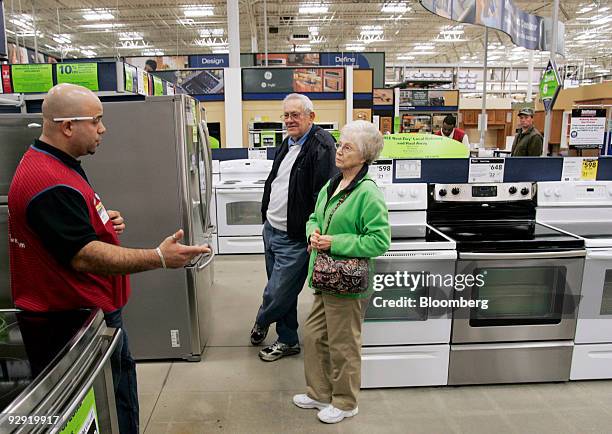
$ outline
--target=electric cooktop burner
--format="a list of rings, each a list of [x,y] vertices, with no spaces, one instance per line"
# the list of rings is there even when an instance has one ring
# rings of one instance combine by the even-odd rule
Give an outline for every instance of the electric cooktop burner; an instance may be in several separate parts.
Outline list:
[[[584,248],[584,242],[579,238],[559,231],[531,220],[507,221],[485,221],[473,220],[471,221],[437,222],[431,225],[458,243],[456,248],[460,251],[494,251],[498,252],[552,250],[568,250]]]

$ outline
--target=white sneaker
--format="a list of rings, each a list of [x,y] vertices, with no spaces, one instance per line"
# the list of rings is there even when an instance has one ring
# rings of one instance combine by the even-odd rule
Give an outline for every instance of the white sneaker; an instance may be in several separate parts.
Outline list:
[[[358,407],[352,410],[348,411],[344,411],[337,408],[332,405],[330,405],[319,411],[317,415],[320,421],[330,424],[337,423],[341,421],[347,417],[351,417],[358,414]]]
[[[298,394],[293,396],[293,403],[300,408],[309,409],[317,408],[317,409],[321,410],[330,405],[330,404],[317,401],[309,397],[305,394]]]

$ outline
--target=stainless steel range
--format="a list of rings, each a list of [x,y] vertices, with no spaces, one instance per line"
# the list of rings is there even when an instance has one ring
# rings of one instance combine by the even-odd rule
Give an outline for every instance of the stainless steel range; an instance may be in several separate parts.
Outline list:
[[[508,383],[568,380],[570,369],[576,320],[576,305],[580,290],[585,253],[583,240],[537,222],[535,218],[535,186],[531,183],[476,184],[432,185],[430,189],[430,202],[428,210],[428,223],[456,241],[458,253],[456,276],[466,283],[464,290],[455,290],[456,308],[453,313],[453,322],[449,374],[449,384]]]
[[[452,297],[452,286],[445,284],[454,274],[456,255],[454,242],[426,224],[427,184],[393,184],[380,186],[388,205],[392,236],[390,251],[374,260],[375,271],[374,294],[366,311],[362,335],[362,387],[385,387],[443,385],[447,383],[449,347],[451,324],[451,312],[447,303]],[[448,280],[439,282],[443,276]]]
[[[584,238],[586,247],[586,257],[583,276],[582,287],[570,377],[571,380],[612,378],[612,181],[582,181],[578,182],[545,182],[539,183],[537,218],[558,228]]]

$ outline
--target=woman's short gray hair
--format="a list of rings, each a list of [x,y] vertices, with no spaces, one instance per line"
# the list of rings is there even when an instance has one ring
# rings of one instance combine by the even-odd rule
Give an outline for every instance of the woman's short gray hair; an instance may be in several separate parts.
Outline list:
[[[341,139],[344,135],[348,141],[356,145],[367,164],[370,164],[378,158],[383,148],[384,143],[382,135],[376,126],[370,122],[362,120],[357,120],[347,123],[341,130]]]
[[[314,106],[311,100],[306,96],[302,94],[296,93],[291,93],[284,98],[283,103],[283,108],[286,102],[290,100],[299,100],[301,103],[303,112],[307,114],[314,112]]]

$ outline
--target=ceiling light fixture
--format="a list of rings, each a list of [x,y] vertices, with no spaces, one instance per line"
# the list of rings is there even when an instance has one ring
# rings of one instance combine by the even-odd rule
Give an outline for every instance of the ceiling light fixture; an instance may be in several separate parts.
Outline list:
[[[405,2],[389,2],[391,3],[383,4],[383,5],[381,9],[381,12],[386,13],[404,13],[412,9],[410,8],[409,8]]]
[[[219,37],[224,35],[225,31],[225,29],[221,28],[215,28],[213,29],[200,29],[199,32],[200,37]]]
[[[82,25],[79,27],[94,29],[110,29],[117,28],[125,26],[124,24],[120,23],[99,23],[95,24],[88,24]]]
[[[71,36],[68,34],[54,34],[56,35],[52,35],[52,39],[59,44],[70,44],[71,42]]]
[[[364,51],[365,49],[365,45],[360,45],[356,44],[350,45],[352,44],[349,44],[345,46],[346,51]]]
[[[328,12],[329,8],[328,6],[325,6],[321,4],[306,4],[299,7],[299,13],[302,14],[323,14]]]
[[[117,35],[119,36],[119,40],[141,40],[144,38],[143,37],[142,33],[138,32],[121,32]]]
[[[183,11],[185,17],[205,17],[214,15],[214,11],[213,6],[186,6]]]
[[[110,20],[114,19],[114,15],[112,15],[109,11],[101,9],[86,10],[84,14],[83,13],[83,18],[88,21],[95,21]]]
[[[164,56],[165,53],[161,50],[157,49],[154,49],[150,50],[145,50],[140,53],[144,56]]]
[[[309,45],[298,45],[294,47],[294,52],[308,52],[312,51],[312,47]]]

